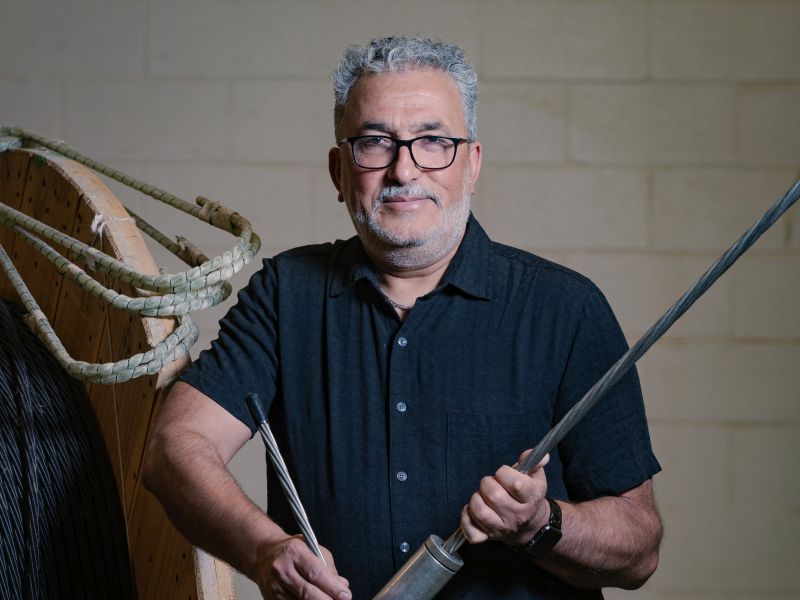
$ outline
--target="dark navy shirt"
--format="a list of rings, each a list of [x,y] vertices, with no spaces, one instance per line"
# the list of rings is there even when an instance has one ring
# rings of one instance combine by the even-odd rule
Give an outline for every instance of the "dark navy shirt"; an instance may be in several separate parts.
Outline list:
[[[460,512],[482,477],[516,461],[521,451],[533,446],[628,348],[605,297],[585,277],[541,258],[491,241],[473,217],[460,247],[439,287],[418,300],[404,323],[380,292],[376,275],[358,239],[294,249],[268,260],[239,294],[238,302],[221,322],[219,336],[180,377],[213,399],[256,432],[243,400],[250,391],[258,393],[269,409],[270,421],[319,541],[332,551],[339,572],[350,580],[355,600],[370,599],[432,532],[446,539],[459,525]],[[546,469],[550,497],[578,501],[622,493],[651,477],[660,469],[651,449],[637,374],[631,371],[562,441]],[[601,592],[571,589],[501,543],[462,547],[465,565],[439,598],[601,598]],[[277,480],[269,468],[269,514],[289,532],[298,532]]]

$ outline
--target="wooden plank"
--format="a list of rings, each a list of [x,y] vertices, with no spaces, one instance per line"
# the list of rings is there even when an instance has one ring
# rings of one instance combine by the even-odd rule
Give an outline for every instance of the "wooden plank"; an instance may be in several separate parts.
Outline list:
[[[28,164],[31,159],[30,155],[16,151],[8,151],[0,155],[0,202],[19,210],[24,192],[27,179]],[[13,261],[13,251],[16,235],[8,225],[0,225],[0,244]],[[9,300],[19,303],[18,295],[14,290],[5,274],[4,270],[0,268],[0,297]]]
[[[34,155],[28,166],[24,192],[21,198],[20,210],[42,222],[61,231],[68,232],[72,231],[75,218],[76,208],[80,194],[58,171],[54,170],[50,163],[42,158]],[[13,242],[12,257],[14,263],[43,312],[52,323],[54,318],[63,280],[54,265],[18,236]]]

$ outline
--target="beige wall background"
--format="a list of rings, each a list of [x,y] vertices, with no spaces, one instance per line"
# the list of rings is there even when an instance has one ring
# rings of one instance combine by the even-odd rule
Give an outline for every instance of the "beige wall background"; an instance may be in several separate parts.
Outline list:
[[[351,226],[328,181],[325,153],[333,141],[330,72],[345,45],[389,33],[421,34],[456,42],[468,52],[481,77],[479,135],[485,147],[485,165],[473,211],[495,239],[536,252],[588,274],[607,294],[632,342],[800,175],[800,2],[793,0],[392,0],[354,1],[183,0],[1,0],[0,5],[0,120],[65,140],[91,156],[184,197],[209,195],[247,215],[264,238],[263,257],[295,245],[351,236]],[[797,465],[800,428],[800,209],[795,208],[746,255],[640,363],[655,450],[665,470],[655,480],[666,529],[660,569],[642,591],[609,591],[606,597],[656,600],[787,599],[800,597],[800,488]],[[122,198],[170,234],[186,234],[212,255],[231,245],[226,238],[114,185]],[[262,445],[255,440],[232,464],[246,491],[263,504],[264,468]],[[201,315],[203,347],[214,335],[221,308]],[[238,587],[241,599],[257,598],[254,586],[242,579]],[[163,264],[178,267],[156,250]]]

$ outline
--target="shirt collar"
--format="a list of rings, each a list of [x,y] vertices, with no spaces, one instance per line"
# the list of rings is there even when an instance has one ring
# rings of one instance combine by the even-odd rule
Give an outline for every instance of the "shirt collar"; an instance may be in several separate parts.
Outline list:
[[[450,285],[470,296],[485,299],[490,299],[489,282],[489,262],[492,250],[490,239],[471,213],[464,237],[446,272],[439,289]],[[354,237],[343,244],[341,251],[334,260],[334,270],[329,289],[329,296],[335,297],[343,293],[360,281],[365,279],[379,290],[379,283],[373,267],[358,237]]]

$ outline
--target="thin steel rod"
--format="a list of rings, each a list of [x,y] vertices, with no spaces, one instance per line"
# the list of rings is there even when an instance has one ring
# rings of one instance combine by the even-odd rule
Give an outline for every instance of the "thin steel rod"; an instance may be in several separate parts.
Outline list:
[[[800,196],[800,181],[797,181],[783,197],[779,200],[712,265],[697,281],[592,387],[545,436],[534,449],[516,468],[522,472],[527,472],[540,462],[544,456],[554,448],[573,427],[596,403],[630,368],[648,350],[735,261],[797,201]],[[461,527],[445,541],[444,549],[453,554],[466,541]]]
[[[259,430],[267,448],[271,460],[295,518],[308,546],[314,554],[322,560],[323,564],[327,565],[316,537],[304,508],[300,500],[299,495],[292,481],[273,434],[267,422],[260,422]]]

